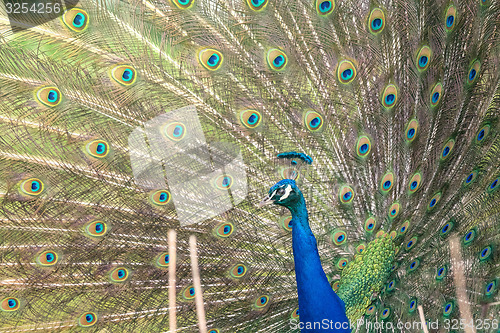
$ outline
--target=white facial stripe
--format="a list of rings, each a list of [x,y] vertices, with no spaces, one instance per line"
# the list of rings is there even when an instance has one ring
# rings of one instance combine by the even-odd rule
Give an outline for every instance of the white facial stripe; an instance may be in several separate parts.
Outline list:
[[[273,198],[277,191],[276,189],[269,197],[270,200]]]
[[[284,195],[281,197],[279,201],[280,201],[287,198],[290,194],[292,190],[291,186],[289,183],[285,190],[286,191]]]

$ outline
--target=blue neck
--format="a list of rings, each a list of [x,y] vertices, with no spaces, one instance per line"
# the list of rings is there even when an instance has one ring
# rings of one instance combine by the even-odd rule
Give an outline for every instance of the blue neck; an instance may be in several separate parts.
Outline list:
[[[301,323],[307,328],[307,321],[312,323],[317,322],[322,323],[324,319],[330,322],[344,324],[344,329],[349,323],[345,313],[345,307],[343,302],[333,290],[322,268],[317,246],[316,240],[310,228],[308,220],[308,215],[304,198],[301,194],[301,200],[295,205],[289,208],[292,214],[292,233],[293,251],[299,303],[299,318]],[[301,329],[302,332],[316,332],[316,330]],[[334,330],[337,332],[351,332],[348,328],[347,330]],[[321,329],[320,332],[330,332],[330,330]]]

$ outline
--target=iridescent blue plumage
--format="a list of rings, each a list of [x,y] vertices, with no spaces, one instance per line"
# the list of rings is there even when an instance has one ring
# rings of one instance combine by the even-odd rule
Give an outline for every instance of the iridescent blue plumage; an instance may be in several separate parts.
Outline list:
[[[305,200],[294,180],[285,179],[280,181],[269,190],[269,194],[264,203],[272,203],[283,206],[289,209],[292,215],[292,244],[294,259],[300,315],[300,321],[304,328],[300,331],[304,333],[317,332],[317,329],[308,329],[308,327],[317,327],[325,321],[331,326],[321,332],[351,332],[349,321],[347,317],[344,303],[333,290],[322,268],[316,240],[309,226],[307,209]],[[291,157],[304,158],[312,163],[311,159],[295,152],[279,154],[283,157]]]

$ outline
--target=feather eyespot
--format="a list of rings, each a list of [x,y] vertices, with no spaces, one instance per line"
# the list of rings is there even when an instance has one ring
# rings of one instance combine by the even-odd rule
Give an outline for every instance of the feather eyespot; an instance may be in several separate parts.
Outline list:
[[[408,220],[404,222],[399,229],[399,234],[401,235],[405,234],[408,230],[410,226],[410,221]]]
[[[397,88],[394,84],[390,84],[386,86],[382,95],[382,103],[385,109],[389,110],[389,109],[393,108],[396,104],[398,96],[398,92]]]
[[[491,256],[493,251],[491,246],[487,246],[481,250],[479,254],[479,257],[480,261],[484,261],[490,259]]]
[[[464,245],[469,245],[475,238],[477,233],[475,229],[471,229],[464,235],[463,239]]]
[[[448,235],[453,228],[454,227],[454,223],[451,221],[449,221],[441,228],[440,233],[441,236],[445,236]]]
[[[334,231],[332,234],[332,239],[335,245],[338,246],[342,245],[347,240],[347,236],[345,232],[346,231],[339,230],[338,231]]]
[[[23,193],[30,196],[39,196],[44,190],[44,184],[40,179],[36,178],[30,178],[22,182],[20,188],[22,192]]]
[[[349,186],[343,186],[340,188],[339,195],[339,196],[341,203],[346,204],[351,203],[354,197],[354,190]]]
[[[205,49],[201,51],[200,50],[198,57],[200,64],[206,69],[212,71],[218,70],[221,66],[223,62],[223,57],[222,53],[214,49]]]
[[[362,243],[360,244],[356,247],[356,252],[360,254],[364,252],[366,249],[366,244]]]
[[[181,294],[184,300],[188,300],[189,301],[194,299],[195,297],[196,292],[194,286],[192,285],[190,285],[185,288],[184,289]]]
[[[346,267],[348,263],[348,259],[344,258],[340,258],[342,259],[339,259],[336,265],[337,268],[341,270],[345,268]]]
[[[268,0],[247,0],[247,3],[251,10],[252,9],[254,11],[260,11],[266,7],[268,2]]]
[[[441,156],[441,160],[444,160],[448,158],[454,146],[456,140],[450,139],[445,145],[442,150]]]
[[[99,221],[94,221],[88,224],[85,229],[86,233],[90,236],[95,237],[100,237],[104,236],[107,232],[107,225],[103,221],[97,220]]]
[[[443,310],[443,315],[447,317],[449,317],[452,313],[454,309],[454,305],[453,302],[448,302],[444,305]]]
[[[95,313],[91,312],[86,312],[79,317],[78,324],[83,327],[89,327],[95,325],[95,324],[97,321],[97,317]]]
[[[107,142],[103,140],[95,140],[88,143],[85,148],[86,148],[87,155],[88,154],[93,157],[99,159],[103,158],[107,156],[109,152],[109,146]]]
[[[439,83],[436,83],[431,91],[430,98],[430,103],[432,107],[434,107],[438,105],[441,99],[443,87],[442,84],[438,82]]]
[[[169,266],[170,258],[169,254],[167,253],[162,253],[157,257],[156,262],[157,266],[164,268]]]
[[[220,175],[215,178],[214,183],[215,187],[220,190],[227,190],[231,188],[234,182],[233,178],[231,175],[227,174],[222,174],[224,175]]]
[[[240,120],[243,125],[248,128],[251,129],[257,128],[261,123],[262,119],[261,113],[255,110],[245,110],[241,112],[240,113]]]
[[[390,239],[395,240],[398,235],[398,233],[397,232],[393,230],[393,232],[392,230],[389,234]]]
[[[415,193],[420,187],[421,182],[422,178],[421,174],[418,172],[414,174],[410,180],[409,185],[409,192],[411,193]]]
[[[247,268],[245,265],[241,264],[236,264],[238,265],[233,266],[230,271],[230,275],[234,278],[239,278],[243,277],[246,273],[247,272]]]
[[[480,61],[479,60],[475,60],[472,64],[469,70],[467,79],[467,83],[470,84],[474,83],[477,78],[478,77],[481,65]]]
[[[283,229],[287,231],[292,231],[292,227],[293,223],[292,220],[292,216],[290,215],[286,216],[284,216],[280,218],[280,224]]]
[[[130,275],[128,269],[124,267],[119,267],[114,269],[113,269],[110,274],[110,278],[112,282],[114,282],[121,283],[126,281]]]
[[[283,180],[284,179],[293,179],[297,181],[300,177],[300,170],[294,167],[290,167],[284,166],[279,168],[279,173]],[[292,160],[292,164],[294,164],[293,162]]]
[[[417,136],[419,125],[419,124],[417,119],[412,119],[408,124],[405,131],[405,138],[407,142],[412,142]]]
[[[48,107],[52,107],[56,106],[60,103],[62,99],[62,95],[60,91],[57,87],[51,86],[47,87],[44,87],[37,90],[36,95],[37,98],[39,102]]]
[[[316,132],[320,130],[323,126],[323,119],[322,115],[317,112],[313,111],[309,111],[305,113],[304,120],[305,125],[308,130],[312,132]]]
[[[424,46],[422,47],[421,47],[417,55],[417,69],[421,72],[427,70],[430,63],[432,52],[429,46]]]
[[[370,13],[368,20],[368,27],[370,32],[375,35],[378,34],[383,31],[383,30],[385,26],[385,15],[383,11],[379,8],[374,8]]]
[[[452,4],[447,8],[447,9],[445,17],[445,28],[447,32],[451,32],[454,29],[456,21],[457,11],[456,7]]]
[[[368,156],[371,150],[371,144],[370,139],[366,136],[360,136],[358,139],[356,147],[356,151],[358,156],[362,158],[364,158]]]
[[[71,8],[73,9],[66,10],[63,14],[62,19],[65,25],[72,30],[77,32],[81,32],[85,30],[88,26],[89,17],[86,11],[80,8]]]
[[[374,217],[370,217],[365,221],[364,226],[364,228],[366,232],[371,233],[375,230],[376,226],[376,221]]]
[[[335,1],[333,0],[316,0],[316,9],[319,15],[322,16],[327,16],[332,13],[335,7]]]
[[[392,189],[394,181],[394,174],[391,172],[387,172],[382,179],[380,184],[380,188],[381,192],[385,194],[389,192]]]
[[[163,206],[170,202],[171,196],[169,192],[165,190],[158,190],[151,193],[150,198],[150,202],[155,205],[158,206]]]
[[[413,313],[417,309],[418,303],[417,299],[416,298],[412,298],[408,304],[408,312]]]
[[[497,282],[498,281],[494,280],[485,285],[485,294],[486,296],[490,296],[493,295],[496,290],[497,286]]]
[[[419,266],[420,264],[420,260],[418,259],[414,259],[416,260],[412,261],[408,267],[408,272],[412,272],[416,270]]]
[[[219,333],[221,332],[217,329],[213,329],[208,332],[210,333]]]
[[[287,63],[287,58],[286,54],[282,51],[278,49],[272,49],[268,51],[267,56],[267,61],[270,68],[276,71],[280,71],[284,69],[286,67]]]
[[[3,299],[1,303],[0,302],[1,308],[1,310],[4,311],[9,312],[18,310],[20,306],[20,303],[18,299],[14,297],[9,297],[4,299]]]
[[[336,292],[337,292],[340,286],[340,282],[341,281],[337,280],[333,282],[331,286],[332,286],[332,289]]]
[[[408,242],[405,247],[407,251],[411,250],[415,245],[417,242],[417,237],[412,237]]]
[[[412,313],[417,309],[418,303],[417,299],[416,298],[412,298],[409,303],[408,307],[408,311],[411,313]]]
[[[128,86],[133,84],[134,83],[135,83],[137,77],[136,70],[132,67],[128,65],[119,65],[114,67],[111,71],[111,76],[113,80],[122,85]]]
[[[393,220],[394,219],[399,215],[400,208],[400,204],[398,203],[393,203],[389,209],[388,213],[389,219]]]
[[[470,174],[468,174],[464,181],[464,185],[467,186],[468,186],[473,183],[476,179],[478,175],[478,171],[477,170],[473,170]]]
[[[186,126],[181,122],[172,122],[164,125],[162,130],[162,134],[168,139],[174,142],[178,142],[185,138],[185,137],[187,133]]]
[[[51,266],[55,265],[58,261],[59,259],[57,253],[51,250],[46,250],[39,254],[37,258],[37,263],[42,266]]]
[[[376,309],[374,305],[370,305],[367,309],[365,313],[365,315],[370,316],[370,315],[374,314],[374,313]]]
[[[390,316],[391,312],[391,309],[387,307],[388,308],[384,308],[382,312],[381,317],[382,319],[386,319]]]
[[[396,285],[395,280],[391,280],[387,285],[386,291],[387,290],[389,292],[394,291]]]
[[[437,267],[436,274],[436,280],[442,280],[446,277],[448,269],[447,270],[447,266],[443,266],[438,268]]]
[[[500,189],[500,177],[496,178],[488,185],[487,192],[492,193],[490,192],[496,191],[499,187]]]
[[[434,195],[429,202],[428,206],[428,210],[431,210],[436,207],[441,198],[441,193],[439,192]]]
[[[194,3],[194,0],[170,0],[180,9],[188,9],[192,7]]]
[[[230,223],[223,223],[219,225],[215,230],[216,235],[219,237],[225,238],[230,236],[233,232],[234,229],[232,224]]]
[[[356,77],[357,74],[356,69],[354,63],[348,60],[344,60],[339,63],[339,64],[337,68],[337,76],[339,81],[343,84],[348,84],[352,82]]]
[[[291,314],[291,318],[294,319],[298,319],[299,317],[299,309],[297,308],[293,310]]]
[[[391,268],[391,272],[394,272],[399,266],[400,265],[396,262]]]
[[[491,125],[487,124],[483,126],[478,131],[476,135],[476,142],[479,143],[484,142],[484,140],[488,135],[490,131],[490,126]]]
[[[270,300],[269,296],[265,295],[263,295],[256,299],[254,303],[255,308],[260,309],[262,309],[268,305]]]

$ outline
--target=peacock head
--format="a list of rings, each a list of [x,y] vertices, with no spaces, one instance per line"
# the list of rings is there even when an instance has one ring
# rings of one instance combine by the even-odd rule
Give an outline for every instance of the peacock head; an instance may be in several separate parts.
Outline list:
[[[298,206],[303,199],[302,193],[297,186],[295,181],[291,179],[283,179],[277,183],[269,189],[269,194],[260,202],[259,207],[270,204],[276,204],[287,208],[292,210]]]

